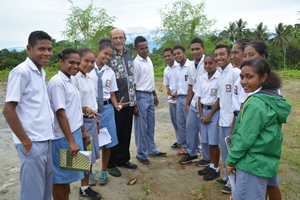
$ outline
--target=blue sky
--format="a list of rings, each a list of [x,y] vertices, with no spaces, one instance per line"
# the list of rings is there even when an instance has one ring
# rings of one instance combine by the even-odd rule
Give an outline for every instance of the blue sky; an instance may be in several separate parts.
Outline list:
[[[65,27],[66,23],[65,19],[67,18],[69,13],[70,3],[66,0],[1,0],[0,13],[0,49],[14,47],[26,47],[28,36],[33,30],[43,30],[47,32],[54,38],[58,40],[64,39],[61,34]],[[296,14],[300,9],[300,0],[254,0],[250,1],[238,0],[212,0],[206,2],[206,7],[205,12],[209,19],[216,19],[218,23],[212,28],[222,30],[230,21],[234,21],[240,18],[248,22],[247,28],[253,28],[260,22],[264,22],[270,31],[274,30],[275,25],[281,22],[285,24],[295,24],[300,16]],[[177,0],[153,0],[149,1],[133,0],[94,0],[94,6],[105,8],[108,14],[117,18],[113,26],[124,29],[126,33],[130,33],[130,37],[128,37],[128,41],[133,41],[135,36],[142,35],[149,37],[152,41],[154,30],[161,25],[161,19],[157,10],[162,8],[167,4],[171,4]],[[75,4],[84,9],[89,4],[90,0],[74,0]],[[200,0],[191,0],[192,3],[198,3]]]

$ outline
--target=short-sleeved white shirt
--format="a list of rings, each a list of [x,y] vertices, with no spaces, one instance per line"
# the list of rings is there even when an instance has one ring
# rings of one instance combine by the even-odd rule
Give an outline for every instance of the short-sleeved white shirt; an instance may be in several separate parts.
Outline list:
[[[175,90],[176,88],[177,94],[178,95],[187,95],[188,93],[188,87],[189,87],[187,82],[188,78],[188,70],[190,66],[191,64],[192,66],[192,62],[187,59],[186,60],[185,65],[181,67],[179,63],[177,63],[177,65],[178,69],[171,72],[170,76],[175,76],[175,72],[177,75],[177,84]]]
[[[232,121],[234,114],[233,115],[232,102],[232,96],[234,88],[234,85],[240,74],[240,69],[236,68],[233,68],[233,67],[230,62],[229,66],[228,64],[224,70],[223,70],[219,67],[217,67],[217,71],[221,72],[221,78],[219,79],[219,83],[218,98],[220,98],[220,112],[219,125],[223,127],[229,127],[232,125]]]
[[[49,140],[53,138],[53,130],[54,116],[51,110],[48,96],[45,83],[45,72],[42,67],[41,73],[38,69],[34,63],[28,58],[23,62],[21,63],[12,70],[9,74],[8,79],[7,92],[5,102],[19,102],[16,108],[16,112],[24,130],[27,135],[31,141],[44,141]],[[21,143],[20,141],[14,133],[13,134],[14,143]]]
[[[56,115],[56,111],[60,109],[64,109],[70,126],[71,132],[75,131],[82,126],[83,122],[83,118],[82,109],[79,91],[72,82],[72,80],[68,78],[65,74],[60,71],[56,75],[51,78],[49,82],[47,87],[47,91],[49,96],[51,107],[55,114],[54,121],[54,136],[55,134],[54,140],[56,140],[65,137],[65,135],[61,129]]]
[[[100,72],[104,71],[101,78],[102,79],[103,93],[103,100],[107,100],[111,98],[111,97],[110,93],[113,92],[118,91],[118,89],[116,81],[116,77],[114,72],[111,68],[106,65],[104,65],[101,69],[101,71],[97,66],[95,62],[95,67],[88,75],[92,78],[94,85],[96,93],[96,97],[98,100],[98,76],[96,73],[95,68],[100,74]]]
[[[163,83],[165,86],[169,86],[169,87],[171,94],[174,94],[176,91],[177,80],[177,76],[178,64],[174,61],[173,67],[171,68],[168,64],[167,66],[164,70],[164,79]],[[177,103],[177,100],[173,100],[169,98],[171,98],[171,96],[168,96],[168,102],[171,103]],[[171,73],[172,71],[176,71],[176,73]]]
[[[199,80],[198,81],[197,85],[198,85],[196,94],[194,95],[201,98],[201,104],[208,105],[214,105],[217,100],[217,96],[219,80],[221,76],[221,74],[217,69],[210,79],[208,78],[208,74],[207,72],[201,75]]]
[[[84,75],[79,71],[75,76],[71,76],[71,79],[76,88],[78,89],[80,94],[82,107],[87,107],[92,109],[97,112],[98,106],[96,99],[96,92],[93,80],[92,79],[88,74]]]
[[[150,92],[154,91],[154,76],[153,65],[151,60],[148,56],[146,59],[146,60],[139,55],[138,54],[134,60],[134,75],[133,73],[134,79],[134,83],[136,86],[136,90],[139,91],[143,91]]]
[[[240,82],[241,80],[240,76],[239,75],[238,79],[235,84],[234,87],[232,99],[232,107],[233,111],[239,111],[242,104],[246,99],[248,96],[247,92],[246,94]]]
[[[203,73],[207,73],[206,72],[204,68],[204,61],[205,55],[203,55],[200,61],[197,66],[197,70],[195,67],[195,60],[193,60],[193,64],[189,67],[188,80],[187,82],[188,84],[193,86],[193,89],[194,95],[192,99],[191,103],[194,107],[198,108],[198,97],[194,94],[196,94],[198,85],[197,82]]]

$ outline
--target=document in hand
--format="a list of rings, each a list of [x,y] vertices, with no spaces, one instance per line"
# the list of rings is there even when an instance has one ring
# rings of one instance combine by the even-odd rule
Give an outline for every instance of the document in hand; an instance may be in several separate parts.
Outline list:
[[[107,144],[111,143],[111,137],[106,127],[100,129],[100,133],[98,135],[99,143],[99,147],[101,147]]]
[[[227,136],[226,138],[225,136],[225,141],[228,151],[229,152],[232,147],[232,145],[229,141],[229,137],[231,136]]]
[[[76,156],[71,157],[70,150],[60,149],[60,168],[63,169],[72,170],[89,172],[90,171],[91,159],[91,151],[79,151]]]

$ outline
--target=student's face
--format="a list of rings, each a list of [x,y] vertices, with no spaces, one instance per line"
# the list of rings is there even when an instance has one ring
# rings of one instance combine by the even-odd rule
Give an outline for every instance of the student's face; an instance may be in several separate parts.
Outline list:
[[[215,59],[212,57],[205,57],[204,62],[204,68],[209,74],[215,72],[216,70],[217,65]]]
[[[232,58],[234,66],[239,68],[242,63],[244,58],[243,59],[244,53],[240,47],[240,44],[235,44],[232,49]]]
[[[145,59],[147,58],[149,51],[148,45],[147,41],[143,41],[145,42],[140,42],[137,44],[137,48],[136,46],[135,49],[140,56]]]
[[[59,62],[60,66],[60,71],[64,73],[66,76],[70,78],[70,76],[75,76],[78,71],[80,63],[80,58],[78,54],[76,53],[70,53],[64,61],[63,62],[60,58]]]
[[[116,29],[111,32],[111,37],[110,39],[115,50],[118,51],[122,50],[124,46],[126,40],[126,36],[125,38],[123,31],[119,29]]]
[[[226,69],[225,68],[230,62],[231,54],[228,55],[228,53],[226,49],[227,48],[220,48],[216,49],[214,53],[215,59],[217,63],[217,66],[221,67],[222,69]]]
[[[191,43],[190,50],[191,54],[193,58],[194,59],[198,61],[201,59],[205,50],[205,48],[200,45],[202,44],[198,43],[193,43],[192,45]]]
[[[252,47],[252,45],[250,45],[246,47],[244,53],[244,61],[247,60],[252,59],[250,58],[260,57],[265,58],[265,54],[261,55],[257,52],[255,48]]]
[[[106,47],[100,51],[98,48],[97,52],[98,56],[97,61],[98,62],[101,64],[102,64],[102,66],[106,64],[111,60],[113,52],[113,49],[109,47]]]
[[[167,51],[163,53],[164,60],[166,61],[168,65],[172,64],[174,61],[174,55],[170,52],[172,51]]]
[[[93,70],[95,61],[95,57],[93,53],[91,52],[88,52],[84,53],[81,57],[80,63],[79,70],[84,74],[91,72]]]
[[[185,61],[186,57],[186,52],[184,52],[180,49],[175,49],[173,53],[174,53],[174,57],[177,63],[180,63],[181,65],[185,64],[183,62]]]
[[[52,44],[50,40],[43,39],[41,40],[37,40],[36,44],[32,47],[31,45],[27,45],[27,50],[29,54],[29,57],[37,67],[47,66],[52,56]]]
[[[262,84],[266,79],[268,76],[268,74],[266,72],[261,78],[254,67],[249,66],[247,65],[242,68],[240,76],[241,78],[241,84],[243,88],[246,93],[254,92],[255,91],[262,86]]]

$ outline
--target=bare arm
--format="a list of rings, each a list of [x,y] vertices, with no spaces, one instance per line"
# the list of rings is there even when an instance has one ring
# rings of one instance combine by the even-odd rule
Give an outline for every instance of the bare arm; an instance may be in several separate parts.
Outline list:
[[[152,91],[153,95],[153,99],[155,107],[157,107],[159,103],[158,99],[157,98],[156,91],[154,90]]]
[[[69,142],[71,156],[75,156],[80,149],[78,145],[76,143],[70,128],[69,122],[64,109],[60,109],[56,111],[56,115],[61,129],[65,136]]]
[[[18,104],[18,102],[6,102],[4,106],[3,113],[4,116],[11,129],[24,146],[26,155],[28,154],[32,147],[32,142],[29,138],[25,132],[17,114],[15,110]]]
[[[189,110],[190,104],[194,95],[193,88],[193,86],[191,85],[189,85],[187,98],[186,105],[187,114],[189,114]]]

